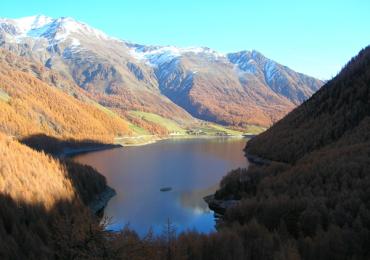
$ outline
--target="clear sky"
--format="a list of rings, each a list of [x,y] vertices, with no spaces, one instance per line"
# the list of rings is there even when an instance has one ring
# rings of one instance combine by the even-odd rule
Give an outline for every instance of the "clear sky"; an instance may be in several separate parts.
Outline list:
[[[35,0],[19,0],[17,1],[1,1],[0,17],[15,18],[39,14],[44,14],[52,17],[69,16],[89,24],[104,31],[110,35],[137,43],[159,45],[174,45],[182,47],[193,46],[207,46],[223,53],[254,49],[269,57],[300,72],[324,79],[328,79],[335,75],[351,57],[358,53],[360,49],[370,44],[370,0],[293,0],[289,1],[267,0],[122,0],[63,0],[59,1]]]

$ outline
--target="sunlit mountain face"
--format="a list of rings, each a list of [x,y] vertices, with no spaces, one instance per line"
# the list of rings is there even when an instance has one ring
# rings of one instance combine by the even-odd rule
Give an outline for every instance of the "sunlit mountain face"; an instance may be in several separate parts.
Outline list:
[[[240,126],[250,124],[269,126],[317,91],[324,82],[294,71],[278,63],[267,58],[257,51],[244,51],[226,54],[204,47],[179,48],[172,46],[147,46],[128,42],[108,36],[103,32],[70,17],[54,18],[43,16],[32,16],[18,19],[0,19],[0,46],[42,63],[47,67],[58,71],[84,89],[91,93],[95,100],[104,105],[124,112],[130,110],[143,110],[159,114],[185,124],[194,123],[196,118],[229,125]]]
[[[370,51],[368,30],[370,1],[238,1],[147,1],[65,1],[61,3],[49,1],[2,1],[0,12],[0,259],[108,259],[157,260],[161,259],[234,260],[251,259],[274,260],[370,259]],[[39,15],[20,17],[36,11],[56,16]]]

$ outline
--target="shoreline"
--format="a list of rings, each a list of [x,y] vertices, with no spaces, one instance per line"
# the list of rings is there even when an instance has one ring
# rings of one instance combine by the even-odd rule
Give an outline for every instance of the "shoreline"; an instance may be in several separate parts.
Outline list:
[[[104,211],[104,210],[112,197],[113,198],[116,194],[116,192],[114,189],[107,185],[106,189],[102,192],[96,195],[96,198],[94,199],[87,205],[90,210],[96,215],[102,214]]]
[[[121,146],[124,147],[138,146],[142,146],[155,143],[159,141],[175,139],[204,139],[225,138],[241,138],[250,139],[251,137],[250,136],[240,135],[219,136],[215,135],[170,135],[168,136],[162,136],[164,137],[158,136],[153,136],[154,138],[143,142],[131,143],[120,142],[116,142],[116,144]],[[138,139],[142,137],[135,137],[129,138],[131,137],[126,137],[126,139]],[[125,138],[120,138],[121,140]]]
[[[91,211],[94,215],[98,216],[102,216],[104,211],[110,200],[112,198],[116,195],[116,191],[111,187],[107,184],[105,190],[95,195],[95,197],[90,203],[86,205]],[[87,153],[106,150],[124,147],[122,145],[114,144],[103,144],[101,145],[78,148],[74,148],[64,147],[62,152],[57,155],[58,158],[63,159],[71,159],[75,156]],[[99,172],[100,175],[104,176],[103,174]]]
[[[202,139],[225,138],[235,138],[248,139],[248,137],[240,135],[241,136],[182,136],[178,135],[176,136],[156,137],[155,139],[147,141],[147,142],[131,144],[104,144],[91,147],[71,148],[65,147],[58,157],[62,159],[69,158],[73,159],[75,156],[92,152],[107,150],[126,147],[135,146],[142,146],[152,144],[160,141],[174,139]],[[102,192],[96,195],[96,198],[94,199],[87,205],[94,214],[97,215],[103,214],[104,210],[108,204],[111,198],[112,198],[116,195],[116,191],[108,185],[107,185],[106,189]],[[227,206],[228,206],[228,202],[225,202]],[[212,211],[213,209],[209,206]],[[205,202],[208,204],[208,201]],[[216,210],[213,211],[216,213]]]
[[[122,145],[118,144],[101,144],[103,145],[99,145],[91,147],[91,146],[79,148],[71,148],[67,147],[63,148],[63,151],[56,156],[62,159],[67,158],[72,158],[75,156],[82,154],[99,151],[107,150],[112,149],[124,147]]]
[[[222,219],[228,208],[232,207],[236,205],[240,202],[240,200],[228,199],[215,199],[215,194],[216,193],[205,196],[203,199],[207,204],[210,209],[214,212],[214,213],[216,217],[216,214],[218,219]],[[247,160],[248,160],[250,164],[253,164],[259,167],[271,164],[273,161],[257,156],[250,154],[248,154],[246,150],[245,152],[245,156]]]
[[[273,161],[269,160],[270,159],[265,159],[265,158],[250,154],[246,152],[245,155],[245,156],[248,160],[250,163],[260,166],[266,165],[270,165]]]
[[[201,136],[193,136],[180,135],[176,136],[170,136],[162,137],[156,136],[155,139],[149,140],[144,142],[132,143],[123,143],[125,142],[120,143],[118,142],[110,144],[102,144],[94,146],[90,146],[77,148],[64,147],[62,152],[61,152],[55,156],[62,159],[67,158],[72,158],[78,155],[84,154],[92,152],[100,151],[119,148],[130,147],[143,146],[155,143],[161,141],[175,139],[203,139],[226,138],[238,138],[243,139],[243,138],[247,139],[250,137],[242,136],[205,136],[207,135]]]
[[[209,208],[210,209],[218,216],[223,216],[228,208],[229,208],[238,204],[239,202],[239,200],[221,200],[215,199],[215,195],[213,194],[212,194],[204,197],[203,199],[207,204]]]

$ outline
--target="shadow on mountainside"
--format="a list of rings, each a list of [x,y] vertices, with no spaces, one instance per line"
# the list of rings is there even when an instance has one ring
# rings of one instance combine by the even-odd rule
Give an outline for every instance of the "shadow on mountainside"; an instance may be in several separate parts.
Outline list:
[[[104,229],[104,225],[99,224],[100,220],[94,216],[89,210],[76,200],[72,202],[70,201],[59,201],[53,205],[52,209],[46,209],[42,204],[34,203],[28,203],[21,201],[16,201],[6,194],[0,194],[0,259],[87,259],[91,257],[98,258],[103,258],[108,241],[103,237]]]
[[[83,203],[86,205],[90,205],[96,201],[101,199],[102,194],[109,191],[111,195],[101,206],[102,208],[96,209],[92,209],[96,212],[102,209],[110,197],[114,195],[114,193],[107,185],[106,178],[97,171],[97,170],[90,166],[78,163],[67,157],[78,153],[104,149],[114,148],[118,146],[115,145],[107,144],[91,140],[77,140],[71,139],[63,140],[42,134],[38,134],[23,138],[19,141],[37,151],[41,151],[54,157],[64,167],[67,174],[66,178],[70,179],[74,189]]]
[[[23,138],[19,140],[22,143],[37,151],[42,151],[53,156],[60,157],[66,157],[86,152],[121,147],[121,145],[110,144],[94,140],[84,139],[86,140],[66,139],[61,139],[43,134],[35,134]]]

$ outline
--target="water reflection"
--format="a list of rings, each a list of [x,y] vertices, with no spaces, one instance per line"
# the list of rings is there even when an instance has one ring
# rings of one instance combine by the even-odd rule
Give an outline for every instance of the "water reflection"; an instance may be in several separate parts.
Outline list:
[[[176,226],[178,231],[189,229],[195,229],[202,232],[209,232],[214,230],[214,221],[213,214],[204,202],[203,197],[214,192],[217,188],[220,180],[230,169],[248,166],[242,151],[246,143],[246,139],[226,138],[215,138],[213,139],[195,139],[167,140],[141,147],[128,147],[92,153],[79,156],[75,158],[79,162],[88,164],[93,166],[106,176],[109,184],[117,191],[117,195],[110,201],[105,211],[105,215],[112,218],[113,223],[109,228],[117,230],[121,228],[127,223],[141,235],[145,234],[150,227],[157,233],[161,232],[163,225],[169,217]],[[172,191],[164,192],[159,190],[164,187],[171,187]]]
[[[193,190],[189,191],[185,191],[180,194],[179,201],[183,207],[191,209],[194,211],[199,212],[206,213],[210,212],[208,206],[202,198],[203,198],[208,195],[212,194],[217,190],[218,186],[218,184],[216,184],[212,186],[205,189]]]

